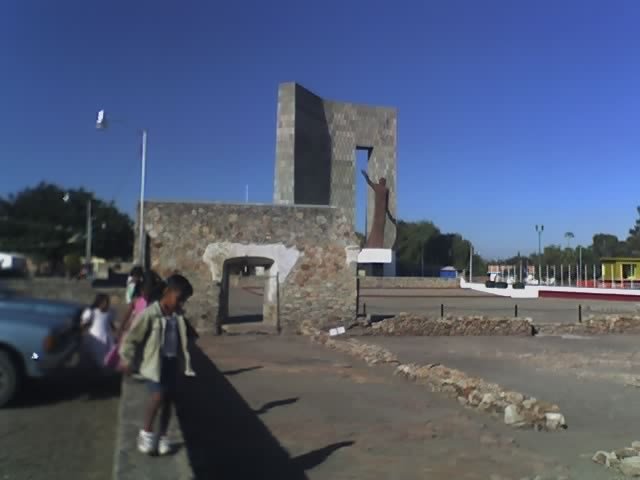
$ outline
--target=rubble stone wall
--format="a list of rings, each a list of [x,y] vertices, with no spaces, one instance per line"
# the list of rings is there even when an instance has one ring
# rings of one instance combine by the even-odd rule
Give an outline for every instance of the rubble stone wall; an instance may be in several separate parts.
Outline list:
[[[452,279],[428,277],[380,277],[366,276],[359,278],[360,288],[390,289],[395,288],[418,289],[447,289],[460,288],[460,279]]]
[[[194,295],[187,305],[187,315],[197,330],[218,332],[225,317],[227,297],[229,286],[225,268],[228,261],[242,261],[251,258],[267,260],[272,263],[267,272],[268,280],[265,285],[263,312],[264,322],[286,331],[295,332],[303,319],[320,326],[354,320],[356,313],[356,273],[358,242],[353,228],[341,208],[319,206],[145,202],[145,229],[148,236],[148,264],[164,277],[177,272],[185,275],[194,286]]]
[[[522,318],[474,316],[455,317],[447,316],[443,318],[420,315],[416,314],[403,313],[396,316],[374,323],[370,327],[355,330],[354,333],[365,335],[404,336],[533,336],[533,326],[529,318]]]

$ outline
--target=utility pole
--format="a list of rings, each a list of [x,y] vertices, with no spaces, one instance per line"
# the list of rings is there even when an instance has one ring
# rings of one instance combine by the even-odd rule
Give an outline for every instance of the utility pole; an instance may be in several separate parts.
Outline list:
[[[535,228],[538,235],[538,252],[539,262],[538,260],[539,271],[538,275],[539,279],[539,284],[543,283],[542,282],[542,273],[541,262],[542,258],[541,239],[542,233],[544,230],[544,225],[536,225]]]
[[[87,202],[86,234],[85,257],[85,265],[87,268],[89,273],[92,265],[91,261],[92,251],[92,203],[90,198]]]

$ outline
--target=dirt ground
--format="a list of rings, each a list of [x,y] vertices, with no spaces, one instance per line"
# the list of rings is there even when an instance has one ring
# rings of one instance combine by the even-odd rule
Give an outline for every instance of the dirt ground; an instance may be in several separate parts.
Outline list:
[[[622,335],[615,336],[579,337],[574,336],[517,338],[513,337],[397,337],[378,337],[367,339],[391,350],[404,362],[428,363],[437,362],[533,396],[558,404],[565,416],[569,427],[567,431],[535,437],[525,432],[516,432],[516,439],[522,447],[564,462],[570,469],[573,479],[614,478],[611,474],[588,461],[596,450],[612,450],[630,445],[632,441],[640,439],[638,424],[638,402],[640,398],[640,355],[638,351],[640,336]]]
[[[258,445],[248,426],[256,422],[266,429],[286,453],[287,463],[300,474],[286,478],[333,479],[514,479],[545,474],[554,479],[569,475],[572,463],[582,462],[595,474],[604,472],[586,460],[557,455],[545,445],[555,435],[554,444],[561,443],[564,433],[517,432],[492,417],[465,408],[447,398],[431,392],[425,387],[392,375],[392,369],[385,367],[369,367],[358,361],[310,343],[303,337],[243,337],[203,337],[198,342],[225,378],[225,385],[217,385],[219,391],[230,387],[238,397],[220,394],[218,398],[236,398],[233,404],[218,406],[229,414],[222,428],[241,438],[228,438],[218,455],[240,457],[220,478],[250,478],[240,473],[249,471],[250,465],[264,461],[262,452],[274,450],[272,444]],[[241,414],[246,402],[251,420]],[[234,445],[243,445],[247,448],[240,452]],[[596,475],[589,478],[608,478]]]

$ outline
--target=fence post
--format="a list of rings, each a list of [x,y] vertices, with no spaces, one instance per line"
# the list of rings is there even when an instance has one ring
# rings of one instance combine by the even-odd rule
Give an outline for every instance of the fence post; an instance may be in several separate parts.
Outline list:
[[[443,318],[444,316],[444,304],[441,304],[440,309],[440,317]]]
[[[581,323],[582,323],[582,308],[581,303],[578,307],[578,322]]]
[[[516,303],[514,309],[514,314],[516,315],[514,315],[517,319],[518,315],[518,306]]]
[[[616,288],[615,275],[614,265],[612,263],[611,268],[611,288]]]

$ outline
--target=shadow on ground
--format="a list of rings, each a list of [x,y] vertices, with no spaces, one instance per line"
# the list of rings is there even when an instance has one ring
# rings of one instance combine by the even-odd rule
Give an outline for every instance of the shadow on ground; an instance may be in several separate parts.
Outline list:
[[[326,446],[292,459],[287,452],[218,368],[196,345],[192,351],[192,363],[198,377],[180,379],[180,395],[176,403],[176,409],[190,462],[196,479],[251,479],[264,478],[284,480],[297,480],[308,479],[305,471],[321,464],[336,450],[352,445],[354,442],[342,442]],[[265,404],[259,411],[296,402],[296,398]]]
[[[226,376],[233,376],[252,371],[261,369],[264,367],[259,365],[260,366],[256,366],[241,368],[240,369],[225,371],[221,373]]]
[[[113,374],[105,375],[95,371],[81,369],[67,369],[52,377],[44,379],[30,380],[24,384],[19,396],[11,405],[12,408],[29,408],[79,399],[83,399],[89,401],[116,397],[120,396],[121,376]]]
[[[265,403],[260,409],[253,412],[259,415],[267,413],[270,410],[274,408],[285,406],[295,403],[299,400],[299,397],[292,397],[294,398],[289,398]]]

